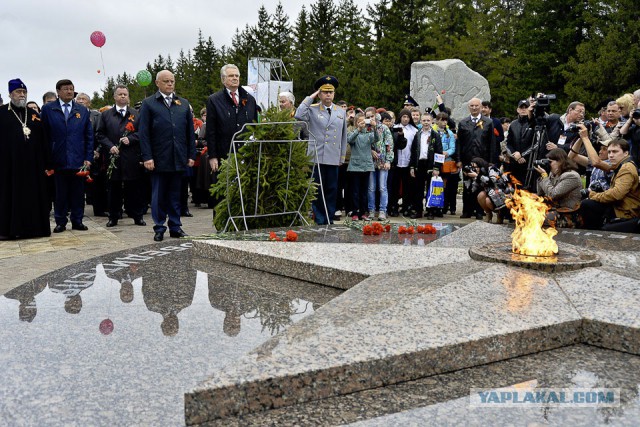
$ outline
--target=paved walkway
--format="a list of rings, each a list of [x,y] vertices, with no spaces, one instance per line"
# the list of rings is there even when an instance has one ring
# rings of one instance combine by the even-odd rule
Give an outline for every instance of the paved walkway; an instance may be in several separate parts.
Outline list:
[[[134,225],[133,220],[129,218],[122,219],[116,227],[106,228],[107,218],[86,215],[83,222],[90,228],[86,231],[79,231],[68,229],[64,232],[57,234],[52,233],[51,237],[25,240],[0,241],[0,295],[17,286],[50,272],[87,259],[117,251],[153,243],[153,230],[150,215],[144,217],[148,225],[144,227]],[[183,228],[189,235],[198,236],[214,232],[211,209],[194,208],[190,209],[194,216],[190,218],[182,218]],[[463,220],[456,216],[447,215],[438,221],[465,224],[476,220]],[[406,222],[405,218],[390,218],[391,222],[398,223]],[[91,213],[92,209],[89,205],[85,210],[85,214]],[[166,232],[164,242],[172,240]],[[430,221],[422,218],[421,223]],[[52,230],[55,225],[52,218]]]
[[[44,274],[93,257],[125,249],[153,243],[153,224],[149,214],[145,216],[146,226],[136,226],[131,218],[121,219],[116,227],[105,228],[108,218],[87,215],[83,222],[90,228],[86,231],[71,230],[69,225],[66,231],[58,234],[52,233],[51,237],[34,239],[6,241],[0,241],[0,295],[17,286]],[[214,230],[211,224],[212,211],[208,209],[193,208],[191,212],[194,216],[190,218],[182,218],[183,228],[189,235],[211,234]],[[164,242],[174,240],[170,238],[167,231]],[[88,215],[92,210],[90,206],[84,212]],[[52,218],[52,230],[55,225]]]

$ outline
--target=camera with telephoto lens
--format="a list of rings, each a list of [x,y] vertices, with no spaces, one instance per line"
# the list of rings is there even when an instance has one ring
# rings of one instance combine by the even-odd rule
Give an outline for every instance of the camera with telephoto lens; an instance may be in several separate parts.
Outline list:
[[[533,166],[537,166],[543,169],[548,173],[550,172],[551,164],[550,165],[550,160],[545,158],[545,159],[536,160],[533,162]]]
[[[586,121],[581,122],[587,129],[590,132],[598,126],[598,124],[588,120],[584,120]],[[572,123],[567,129],[567,133],[568,132],[578,133],[580,130],[577,123]]]
[[[601,182],[597,181],[593,181],[588,188],[584,189],[581,190],[581,195],[582,199],[584,199],[588,198],[589,192],[592,191],[598,193],[605,191],[603,187]]]
[[[636,109],[632,112],[631,117],[634,119],[640,119],[640,109]]]

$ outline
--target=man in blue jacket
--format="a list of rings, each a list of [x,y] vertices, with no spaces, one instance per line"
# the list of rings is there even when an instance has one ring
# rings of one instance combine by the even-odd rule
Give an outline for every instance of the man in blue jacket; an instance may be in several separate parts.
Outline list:
[[[151,172],[152,195],[151,208],[154,225],[154,241],[162,241],[167,228],[164,224],[168,216],[168,225],[171,237],[181,238],[187,235],[181,228],[180,205],[181,179],[187,167],[193,166],[196,155],[195,138],[192,115],[188,101],[174,94],[175,80],[173,73],[164,69],[157,74],[155,83],[159,91],[143,101],[139,115],[139,129],[138,134],[144,167]]]
[[[74,230],[88,230],[82,221],[84,214],[84,183],[88,177],[76,175],[83,168],[87,171],[93,158],[94,133],[90,118],[90,113],[88,109],[74,101],[75,93],[73,83],[67,79],[57,81],[56,88],[58,99],[43,106],[41,113],[42,123],[51,145],[52,153],[52,165],[54,169],[55,194],[54,211],[56,226],[53,231],[59,233],[66,230],[67,214],[70,210],[70,219]]]

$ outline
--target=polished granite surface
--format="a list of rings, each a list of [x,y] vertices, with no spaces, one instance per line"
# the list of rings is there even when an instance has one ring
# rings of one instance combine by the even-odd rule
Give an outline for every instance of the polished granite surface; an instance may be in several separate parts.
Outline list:
[[[637,426],[640,418],[640,357],[628,354],[585,345],[575,345],[540,353],[398,384],[296,405],[290,407],[208,422],[202,426],[249,427],[271,425],[294,426],[325,426],[348,425],[370,427],[438,425],[436,426],[592,426],[596,425]],[[494,390],[505,387],[521,387],[526,386],[548,388],[579,388],[602,387],[620,389],[620,406],[610,408],[588,408],[539,406],[514,408],[495,408],[471,407],[469,397],[471,388]]]
[[[309,315],[340,292],[296,280],[195,257],[190,242],[173,241],[110,254],[70,266],[32,281],[0,296],[0,344],[0,420],[2,425],[180,425],[184,423],[183,392],[292,324]]]
[[[483,242],[508,240],[512,228],[475,222],[468,225],[435,223],[437,235],[398,235],[366,236],[343,225],[311,227],[299,233],[299,242],[233,241],[196,242],[198,257],[189,242],[175,240],[105,255],[68,266],[0,295],[1,332],[0,373],[0,419],[11,425],[181,425],[240,413],[242,418],[224,418],[211,425],[332,425],[362,422],[366,425],[425,425],[436,419],[438,425],[522,424],[592,424],[637,425],[638,357],[577,343],[640,354],[640,272],[638,268],[639,238],[633,235],[567,230],[561,230],[558,241],[592,250],[600,256],[605,266],[555,275],[470,260],[467,248]],[[542,384],[564,385],[568,376],[596,378],[595,384],[623,388],[623,409],[613,415],[569,410],[519,415],[518,410],[471,412],[464,397],[471,386],[498,387],[536,380]]]
[[[187,423],[199,423],[213,418],[239,415],[347,394],[584,342],[611,349],[640,353],[640,282],[636,277],[636,236],[602,233],[598,236],[562,233],[558,239],[563,245],[579,236],[605,261],[614,260],[620,268],[614,276],[608,269],[591,267],[575,272],[556,274],[471,260],[467,254],[469,247],[485,243],[488,237],[497,242],[510,240],[511,228],[476,222],[423,246],[411,245],[385,250],[383,246],[370,247],[365,251],[357,244],[326,244],[241,241],[219,241],[195,242],[198,253],[204,256],[293,277],[303,268],[306,280],[349,290],[328,303],[312,316],[303,320],[216,373],[185,396]],[[365,277],[353,287],[354,273]]]

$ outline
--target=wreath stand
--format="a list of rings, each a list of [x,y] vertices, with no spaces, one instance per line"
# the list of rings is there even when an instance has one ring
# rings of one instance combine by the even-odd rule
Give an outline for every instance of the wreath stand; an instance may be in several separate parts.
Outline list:
[[[236,231],[241,231],[237,224],[244,225],[245,232],[249,230],[247,219],[289,215],[295,215],[289,226],[290,228],[298,218],[305,226],[310,224],[300,210],[308,196],[313,185],[311,180],[308,185],[305,194],[296,210],[289,209],[286,198],[281,212],[258,214],[260,184],[256,186],[256,194],[254,206],[245,206],[245,204],[237,152],[238,148],[247,144],[259,144],[258,155],[258,169],[257,180],[258,184],[261,178],[262,152],[265,144],[289,144],[289,158],[286,182],[284,184],[288,190],[291,172],[291,156],[294,143],[308,143],[309,141],[299,138],[300,131],[297,139],[287,140],[255,140],[252,135],[248,140],[241,140],[235,139],[240,135],[245,133],[250,127],[265,126],[294,125],[305,129],[309,135],[309,140],[315,141],[315,137],[308,129],[308,123],[300,121],[288,122],[245,123],[241,129],[233,135],[229,151],[229,159],[233,158],[235,162],[235,177],[231,177],[227,168],[226,177],[227,195],[231,186],[238,186],[241,210],[241,215],[231,215],[231,204],[227,203],[228,218],[222,231],[227,232],[231,226]],[[318,167],[318,157],[317,148],[314,143],[312,152],[313,156],[313,162],[312,177]],[[319,184],[318,191],[323,191],[322,177],[319,173]],[[324,210],[328,218],[328,212],[326,202],[323,197]]]

